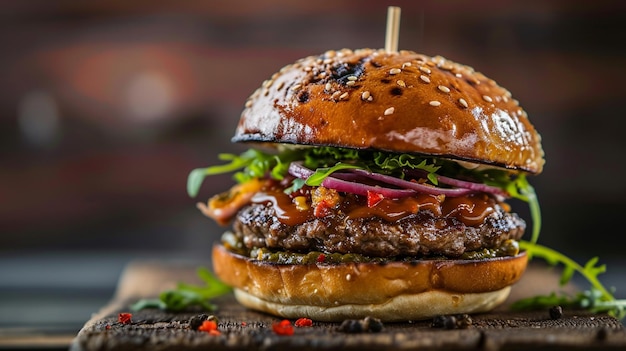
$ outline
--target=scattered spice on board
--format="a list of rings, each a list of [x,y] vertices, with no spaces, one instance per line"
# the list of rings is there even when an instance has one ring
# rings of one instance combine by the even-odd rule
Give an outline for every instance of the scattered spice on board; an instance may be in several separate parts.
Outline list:
[[[313,324],[312,320],[308,318],[299,318],[299,319],[294,322],[296,323],[294,323],[296,327],[311,327]]]
[[[132,321],[132,314],[130,313],[119,313],[118,318],[118,322],[124,324],[130,324]]]
[[[290,321],[285,319],[279,322],[276,322],[272,324],[272,331],[278,335],[284,335],[288,336],[294,334],[294,330],[293,326]]]
[[[198,330],[200,331],[204,331],[210,334],[211,335],[220,335],[221,333],[217,328],[219,327],[218,326],[216,322],[212,320],[204,320]]]

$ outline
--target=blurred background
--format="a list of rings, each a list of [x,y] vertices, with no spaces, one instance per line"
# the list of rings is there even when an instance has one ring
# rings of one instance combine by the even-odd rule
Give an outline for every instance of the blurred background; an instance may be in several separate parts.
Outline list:
[[[4,1],[0,10],[0,340],[37,331],[55,335],[74,335],[90,315],[109,300],[125,264],[136,259],[208,260],[210,247],[224,230],[199,214],[185,189],[187,175],[192,168],[216,164],[218,152],[241,152],[245,147],[229,143],[246,98],[265,78],[296,59],[334,49],[384,46],[386,9],[390,4],[403,7],[399,47],[471,65],[510,90],[521,103],[542,136],[547,162],[544,173],[531,179],[539,195],[544,219],[541,242],[584,261],[597,254],[608,265],[607,282],[618,287],[618,296],[626,297],[623,228],[618,225],[626,212],[625,111],[626,95],[626,2],[618,1],[583,2],[566,0],[528,1],[499,0],[465,1],[303,1],[271,0],[106,2],[100,1]],[[206,181],[199,198],[204,199],[232,184],[229,176],[217,176]],[[527,217],[525,206],[518,208]]]

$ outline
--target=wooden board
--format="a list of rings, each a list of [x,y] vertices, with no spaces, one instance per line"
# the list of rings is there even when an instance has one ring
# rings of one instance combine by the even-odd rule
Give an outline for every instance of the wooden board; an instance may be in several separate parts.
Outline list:
[[[314,323],[313,327],[296,328],[292,336],[278,335],[272,331],[272,324],[280,320],[276,317],[248,310],[237,304],[232,295],[223,296],[214,301],[220,309],[215,313],[221,334],[217,336],[189,329],[189,319],[203,312],[196,311],[173,313],[152,309],[133,312],[131,324],[118,323],[118,313],[131,312],[129,306],[140,298],[153,297],[161,291],[173,287],[178,281],[197,282],[195,271],[198,264],[178,264],[158,262],[138,262],[130,265],[122,276],[114,299],[90,320],[82,329],[72,343],[71,350],[197,350],[201,349],[230,350],[240,349],[251,350],[279,349],[318,350],[378,350],[382,349],[469,350],[582,349],[626,349],[626,334],[620,321],[605,315],[595,315],[580,311],[564,311],[562,318],[552,319],[547,311],[513,312],[507,308],[508,303],[525,296],[548,292],[555,288],[557,278],[542,267],[531,266],[522,280],[514,287],[512,295],[504,306],[490,313],[471,316],[471,324],[468,328],[450,330],[432,327],[432,321],[422,321],[407,323],[385,323],[381,332],[347,333],[339,330],[340,323]]]

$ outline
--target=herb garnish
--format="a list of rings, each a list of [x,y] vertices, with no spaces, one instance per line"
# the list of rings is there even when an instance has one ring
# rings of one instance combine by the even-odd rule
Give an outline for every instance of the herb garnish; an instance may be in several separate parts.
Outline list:
[[[184,283],[179,283],[175,289],[164,291],[160,294],[158,299],[141,299],[130,307],[134,310],[140,310],[146,308],[157,308],[170,311],[181,311],[196,306],[209,311],[216,311],[216,306],[209,301],[214,298],[230,292],[231,288],[219,280],[206,268],[199,268],[197,274],[206,284],[202,286],[198,286]]]
[[[535,243],[524,241],[519,241],[520,249],[525,250],[530,258],[539,257],[543,259],[549,264],[553,266],[560,265],[564,266],[559,283],[562,286],[568,283],[576,272],[580,274],[591,284],[591,288],[572,296],[563,293],[557,294],[554,292],[549,295],[544,295],[536,296],[516,301],[512,306],[513,309],[529,309],[548,308],[556,305],[586,309],[595,313],[608,313],[616,318],[623,319],[626,315],[626,300],[618,300],[614,296],[600,281],[598,276],[606,271],[606,265],[598,265],[598,257],[593,257],[583,266],[563,254],[552,249]]]

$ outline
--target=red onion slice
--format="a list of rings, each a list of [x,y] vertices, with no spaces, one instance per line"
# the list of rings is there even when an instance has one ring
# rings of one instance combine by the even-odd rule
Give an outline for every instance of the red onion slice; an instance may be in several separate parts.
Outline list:
[[[440,183],[455,186],[455,188],[442,188],[405,180],[398,178],[361,169],[350,169],[332,176],[326,177],[321,184],[322,186],[344,192],[352,193],[366,196],[368,191],[378,193],[389,198],[396,198],[412,196],[418,193],[422,193],[434,195],[443,195],[451,197],[456,197],[465,195],[476,192],[484,192],[493,194],[499,196],[508,197],[508,193],[499,188],[483,184],[470,182],[442,176],[435,175]],[[315,172],[305,167],[299,162],[292,162],[289,167],[288,171],[291,175],[303,179],[307,179]],[[395,186],[401,188],[399,189],[363,184],[358,182],[358,177],[364,177],[381,183]],[[409,170],[408,174],[423,177],[427,176],[427,172],[419,170]],[[356,177],[349,174],[357,175]]]
[[[432,186],[404,180],[396,177],[371,172],[359,169],[351,169],[350,172],[353,172],[387,184],[394,185],[406,189],[414,190],[420,193],[424,193],[434,195],[444,195],[454,197],[466,195],[475,191],[465,188],[451,188],[451,189]]]
[[[395,189],[377,186],[368,185],[360,183],[348,181],[329,176],[323,180],[321,185],[334,190],[366,196],[368,191],[374,192],[382,195],[388,198],[397,198],[413,196],[417,194],[416,191],[409,189]],[[315,172],[296,162],[292,162],[287,171],[294,176],[303,179],[310,177]]]
[[[471,182],[443,176],[434,174],[438,181],[440,183],[457,187],[461,188],[470,189],[479,192],[484,192],[507,198],[511,197],[508,193],[500,188],[480,183]],[[428,174],[426,171],[420,170],[407,170],[406,173],[412,176],[417,176],[426,178]]]

